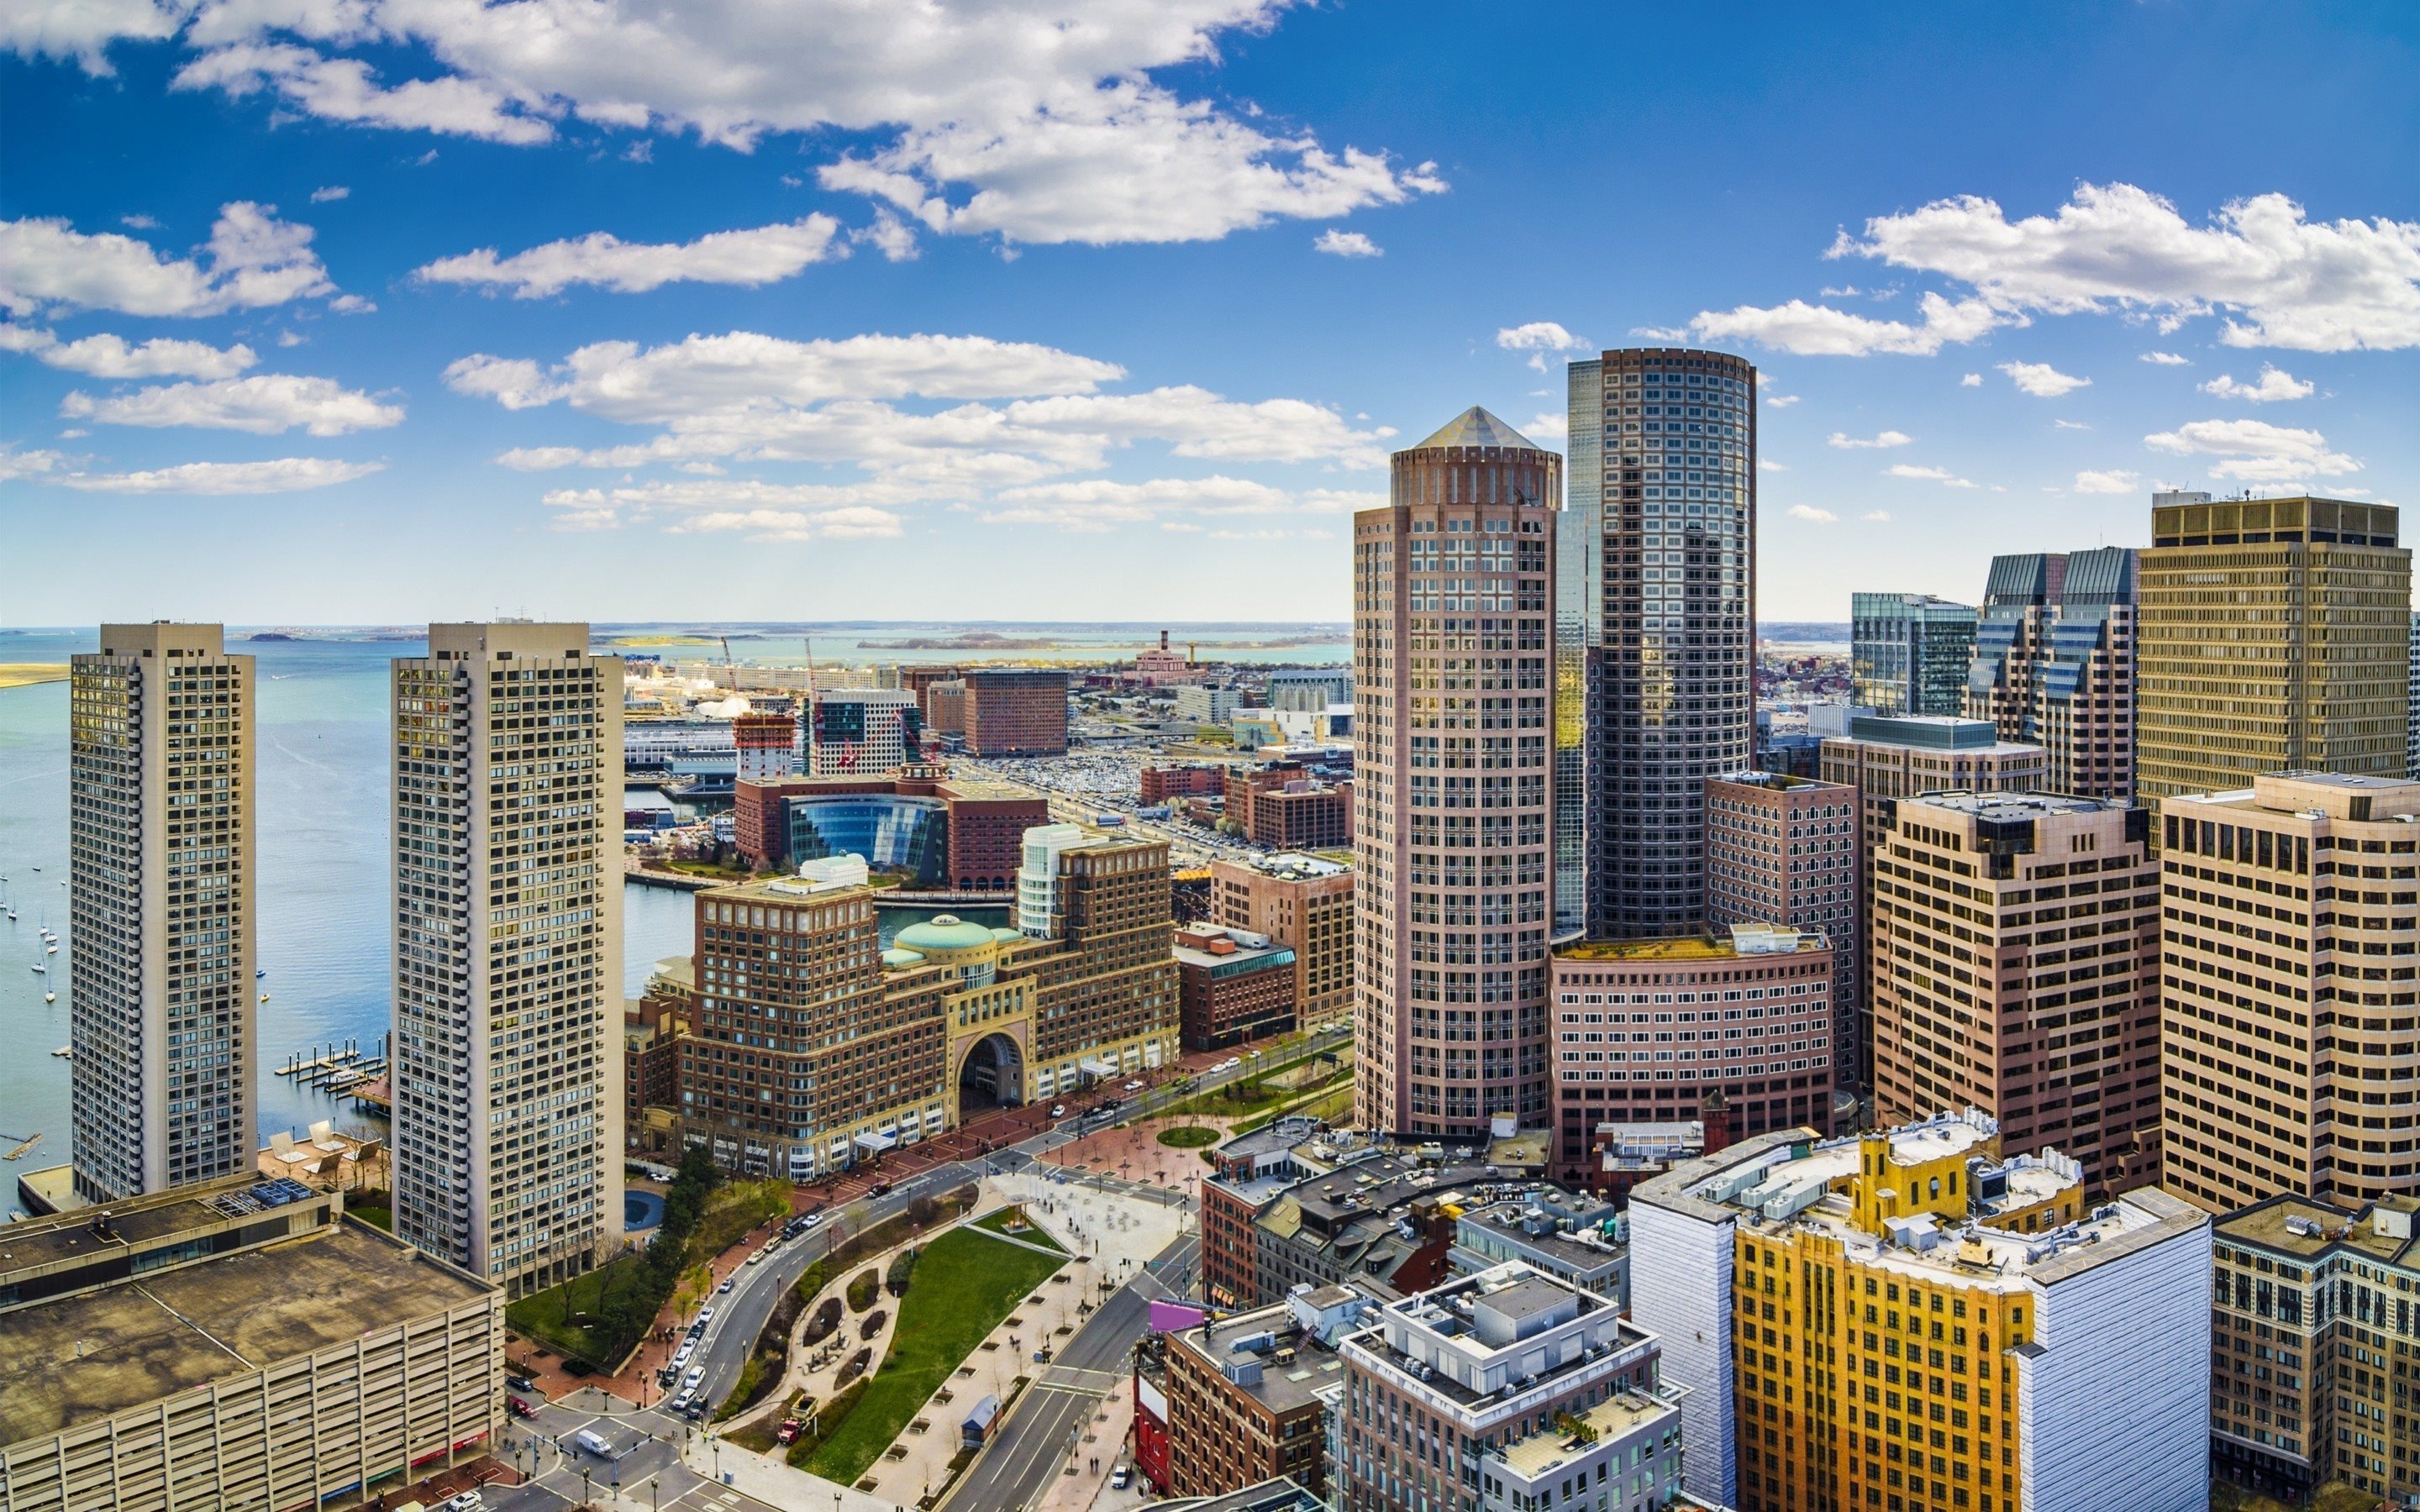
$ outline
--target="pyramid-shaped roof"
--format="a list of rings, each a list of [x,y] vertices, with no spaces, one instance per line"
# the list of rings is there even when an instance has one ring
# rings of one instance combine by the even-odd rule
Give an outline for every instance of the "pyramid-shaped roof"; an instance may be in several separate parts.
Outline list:
[[[1415,449],[1459,447],[1507,447],[1539,450],[1533,443],[1483,408],[1473,406],[1419,443]]]

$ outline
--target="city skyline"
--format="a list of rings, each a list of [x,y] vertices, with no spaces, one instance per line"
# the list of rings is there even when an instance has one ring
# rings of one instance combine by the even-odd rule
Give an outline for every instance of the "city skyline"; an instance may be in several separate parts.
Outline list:
[[[2139,501],[2157,484],[2396,499],[2415,444],[2395,423],[2420,336],[2410,125],[2394,106],[2410,29],[2356,12],[2329,23],[2234,8],[2037,20],[2024,45],[1950,26],[1851,37],[1776,9],[1740,30],[1687,16],[1558,18],[1559,48],[1629,60],[1618,108],[1592,78],[1537,79],[1511,104],[1472,91],[1527,63],[1521,31],[1466,39],[1443,71],[1433,28],[1365,7],[1297,11],[1239,1],[1142,23],[1071,5],[1090,47],[1053,53],[1007,22],[940,21],[921,42],[829,50],[863,88],[737,70],[718,100],[610,68],[611,29],[577,39],[549,67],[463,23],[302,11],[286,31],[163,4],[126,39],[100,20],[0,23],[1,121],[61,146],[15,163],[0,255],[9,427],[0,502],[15,548],[67,565],[11,593],[10,623],[85,624],[99,609],[66,531],[94,517],[133,526],[176,508],[220,522],[189,548],[205,568],[251,567],[252,604],[202,603],[192,562],[139,546],[112,581],[149,613],[295,624],[533,613],[610,620],[615,585],[646,575],[666,616],[794,614],[799,576],[836,615],[882,615],[906,573],[983,618],[1022,618],[1072,560],[1096,567],[1085,600],[1104,617],[1346,614],[1349,513],[1381,494],[1384,453],[1473,402],[1559,450],[1564,360],[1665,339],[1738,352],[1761,370],[1762,619],[1838,619],[1841,573],[1872,589],[1973,596],[1991,557],[2040,543],[2149,545]],[[2246,54],[2328,71],[2326,94],[2260,117],[2207,108],[2210,85]],[[384,570],[428,523],[476,520],[505,545],[433,593]],[[785,40],[699,6],[659,50],[706,72]],[[1547,206],[1562,234],[1531,239],[1509,277],[1493,230]],[[1166,147],[1166,193],[1134,193],[1130,153]],[[700,571],[736,545],[777,570],[723,579]],[[969,141],[951,109],[999,123],[990,143]]]

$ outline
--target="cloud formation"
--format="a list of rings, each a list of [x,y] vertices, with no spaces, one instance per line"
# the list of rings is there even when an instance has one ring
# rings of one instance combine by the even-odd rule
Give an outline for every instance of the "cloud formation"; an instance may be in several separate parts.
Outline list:
[[[628,243],[602,231],[537,246],[504,258],[490,247],[437,260],[413,270],[415,280],[509,290],[518,299],[546,298],[574,285],[597,285],[625,293],[644,292],[678,281],[755,287],[793,276],[810,265],[847,255],[836,219],[817,212],[792,223],[709,234],[686,243]]]
[[[1914,438],[1896,429],[1885,429],[1872,438],[1853,438],[1841,432],[1833,432],[1826,441],[1829,446],[1839,449],[1893,449],[1912,444]]]
[[[2076,492],[2086,494],[2118,495],[2135,493],[2140,486],[2140,473],[2125,470],[2092,471],[2079,471],[2074,476],[2073,487]]]
[[[1804,504],[1797,504],[1790,507],[1786,512],[1790,517],[1807,522],[1826,524],[1838,522],[1838,516],[1830,511]]]
[[[85,491],[129,494],[179,494],[208,496],[258,495],[306,490],[346,483],[382,470],[383,463],[299,457],[239,463],[199,462],[145,471],[110,473],[68,472],[54,479],[59,486]]]
[[[1943,467],[1902,464],[1894,465],[1885,470],[1885,475],[1907,480],[1938,482],[1946,486],[1971,490],[1978,486],[1972,481],[1957,475]]]
[[[2291,375],[2268,364],[2263,364],[2259,378],[2253,383],[2240,383],[2225,373],[2197,386],[2200,392],[2218,397],[2261,403],[2295,400],[2310,396],[2317,389],[2313,382],[2294,378]]]
[[[105,379],[135,379],[166,377],[225,378],[241,372],[256,363],[256,354],[245,344],[220,349],[203,342],[154,337],[136,346],[113,333],[101,333],[63,343],[51,331],[21,325],[0,325],[0,350],[31,356],[50,366]]]
[[[0,223],[0,307],[21,316],[43,309],[97,309],[147,316],[202,316],[337,294],[311,244],[313,228],[275,218],[275,207],[234,201],[223,207],[208,243],[208,260],[162,257],[147,242],[117,233],[81,234],[61,218],[33,218]]]
[[[2362,465],[2350,455],[2330,450],[2320,431],[2283,426],[2250,419],[2192,421],[2167,432],[2146,435],[2145,443],[2154,450],[2178,455],[2219,457],[2209,469],[2212,476],[2251,482],[2278,483],[2304,481],[2315,476],[2339,476],[2360,471]]]
[[[330,378],[265,373],[249,378],[152,387],[99,398],[73,391],[60,402],[61,416],[129,426],[227,429],[261,435],[278,434],[299,427],[315,436],[329,437],[359,430],[392,427],[405,417],[403,407],[380,403],[364,392],[346,390]]]
[[[2092,380],[2062,373],[2050,364],[2011,362],[1996,364],[1997,369],[2007,375],[2020,392],[2036,397],[2054,398],[2090,385]]]
[[[1383,255],[1383,250],[1364,233],[1343,231],[1331,228],[1322,233],[1313,242],[1313,249],[1320,253],[1350,258],[1370,258]]]

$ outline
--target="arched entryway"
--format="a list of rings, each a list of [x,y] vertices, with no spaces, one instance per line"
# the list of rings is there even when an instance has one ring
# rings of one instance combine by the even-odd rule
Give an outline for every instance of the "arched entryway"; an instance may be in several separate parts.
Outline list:
[[[970,1047],[961,1064],[959,1075],[959,1105],[961,1118],[990,1109],[1019,1106],[1024,1102],[1025,1072],[1021,1051],[1016,1040],[1008,1033],[994,1033],[984,1037]]]

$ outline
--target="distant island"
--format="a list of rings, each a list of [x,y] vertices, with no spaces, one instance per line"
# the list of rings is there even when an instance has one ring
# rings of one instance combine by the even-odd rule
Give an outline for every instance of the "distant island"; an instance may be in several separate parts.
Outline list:
[[[0,663],[0,690],[66,681],[70,674],[70,668],[65,664],[18,663]]]

